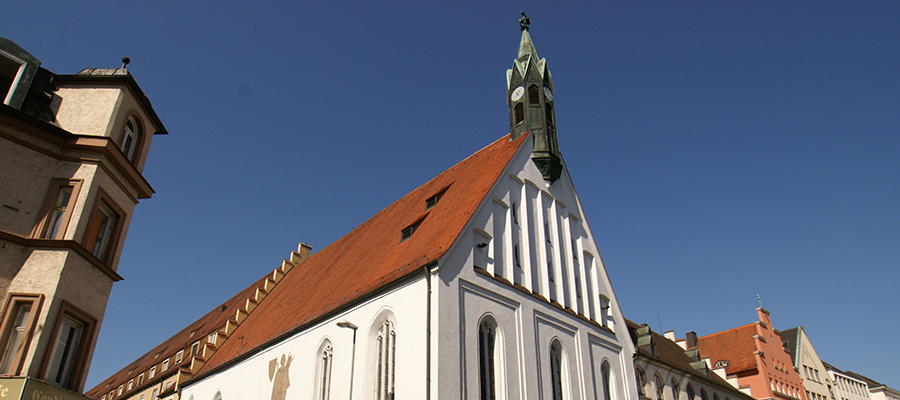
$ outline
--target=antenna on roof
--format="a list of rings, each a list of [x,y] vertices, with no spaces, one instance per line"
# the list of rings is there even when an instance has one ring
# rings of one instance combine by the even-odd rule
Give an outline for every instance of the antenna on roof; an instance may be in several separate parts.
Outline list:
[[[128,63],[129,65],[130,61],[130,58],[126,56],[121,58],[123,59],[122,60],[123,64],[121,68],[121,69],[125,69]]]
[[[659,332],[663,332],[662,325],[661,326],[661,321],[658,311],[657,314],[659,329],[660,329]]]

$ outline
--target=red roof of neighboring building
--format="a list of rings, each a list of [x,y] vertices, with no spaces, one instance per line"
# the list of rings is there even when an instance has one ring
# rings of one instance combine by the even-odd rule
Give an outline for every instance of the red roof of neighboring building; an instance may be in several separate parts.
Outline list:
[[[253,353],[270,342],[326,315],[331,312],[422,268],[430,262],[438,260],[452,245],[505,168],[528,134],[511,142],[506,135],[427,182],[384,209],[345,236],[319,251],[290,271],[229,338],[243,337],[243,341],[226,340],[195,377],[204,375],[241,355]],[[401,242],[401,231],[417,222],[421,223],[409,239]],[[434,208],[426,211],[426,200],[444,191]]]
[[[702,358],[709,357],[714,367],[721,360],[727,361],[726,374],[730,375],[757,368],[755,353],[757,349],[754,337],[757,333],[756,323],[746,325],[698,338],[698,349]]]
[[[167,358],[175,356],[177,352],[185,348],[197,340],[207,341],[206,335],[224,324],[230,319],[235,317],[236,311],[244,307],[246,302],[272,273],[269,273],[182,330],[100,383],[92,389],[85,393],[86,397],[97,398],[143,373],[147,372],[152,366],[160,364]],[[170,374],[180,367],[173,358],[167,371],[157,371],[157,375],[152,380],[145,373],[145,383],[149,384],[161,376]],[[190,364],[191,356],[185,355],[181,364]],[[140,389],[136,386],[134,390]],[[123,392],[124,396],[128,392]]]

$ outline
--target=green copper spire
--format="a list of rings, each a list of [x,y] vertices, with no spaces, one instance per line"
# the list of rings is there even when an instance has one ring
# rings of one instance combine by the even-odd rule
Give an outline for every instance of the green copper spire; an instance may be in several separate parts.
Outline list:
[[[545,59],[539,58],[529,32],[530,20],[523,11],[519,23],[522,33],[518,54],[511,69],[507,70],[507,98],[509,109],[511,140],[531,132],[533,136],[534,148],[532,159],[536,166],[540,169],[545,180],[552,182],[559,178],[562,170],[561,159],[557,141],[552,79]]]

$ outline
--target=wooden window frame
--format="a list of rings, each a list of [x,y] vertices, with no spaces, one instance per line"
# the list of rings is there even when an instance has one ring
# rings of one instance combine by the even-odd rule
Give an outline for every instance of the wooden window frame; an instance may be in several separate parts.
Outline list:
[[[67,230],[83,181],[76,179],[54,179],[49,188],[44,203],[39,214],[39,218],[36,223],[31,236],[35,238],[58,239],[63,239]],[[50,231],[52,223],[51,218],[55,210],[61,192],[67,188],[72,188],[72,193],[68,201],[65,211],[60,219],[60,224],[56,235],[50,236]]]
[[[71,371],[61,386],[67,389],[78,391],[87,368],[87,358],[93,344],[94,332],[97,326],[98,319],[65,300],[63,300],[56,317],[51,334],[47,340],[49,341],[47,348],[44,355],[40,371],[41,380],[50,381],[54,381],[48,377],[51,357],[56,345],[55,341],[64,316],[68,317],[82,323],[82,328],[81,339],[75,352]]]
[[[13,327],[15,317],[14,313],[20,305],[27,304],[31,304],[31,309],[29,317],[25,324],[26,329],[19,346],[13,358],[10,366],[10,370],[6,371],[0,371],[0,375],[10,375],[17,376],[21,374],[24,362],[27,354],[27,350],[30,346],[33,335],[44,298],[44,294],[16,293],[9,293],[4,310],[2,324],[0,324],[0,342],[4,349],[9,338]]]
[[[87,226],[82,244],[90,253],[95,255],[102,262],[109,266],[115,258],[126,215],[124,211],[100,188],[91,210]],[[98,234],[100,229],[101,219],[104,214],[100,207],[104,207],[117,216],[114,227],[110,232],[110,237],[105,250],[105,254],[101,253],[101,257],[94,253],[94,248],[96,244]]]

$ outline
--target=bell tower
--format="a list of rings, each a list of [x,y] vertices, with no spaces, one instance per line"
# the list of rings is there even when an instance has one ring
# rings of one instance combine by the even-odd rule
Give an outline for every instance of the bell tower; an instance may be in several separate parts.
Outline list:
[[[531,131],[533,135],[534,147],[532,159],[541,172],[545,180],[552,182],[559,178],[562,169],[560,152],[558,148],[552,79],[545,59],[539,58],[529,33],[530,20],[522,10],[519,22],[522,33],[519,50],[512,69],[507,70],[507,98],[509,109],[511,139],[513,140]]]

